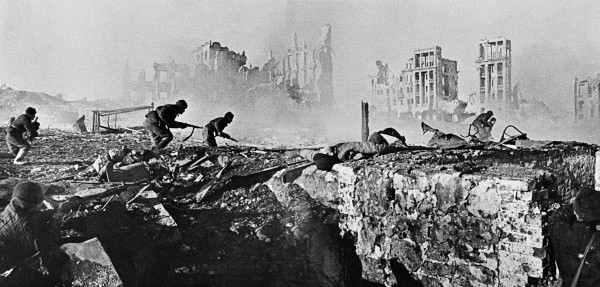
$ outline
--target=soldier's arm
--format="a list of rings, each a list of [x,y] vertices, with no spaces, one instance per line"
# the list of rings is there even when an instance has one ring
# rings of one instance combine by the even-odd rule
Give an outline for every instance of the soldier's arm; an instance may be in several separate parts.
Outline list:
[[[42,250],[46,250],[59,244],[60,234],[56,220],[54,217],[54,212],[47,210],[36,214],[32,218],[32,220],[26,224],[25,228],[26,232],[25,236],[28,243],[35,247],[38,251]]]
[[[548,220],[549,233],[551,237],[558,236],[565,230],[569,229],[570,226],[577,220],[573,211],[573,204],[568,204],[556,210],[555,210]]]
[[[39,127],[30,120],[29,118],[25,120],[24,124],[23,124],[30,138],[39,136],[38,135],[38,131],[37,133],[38,128]]]
[[[182,122],[175,121],[175,119],[177,115],[177,111],[176,111],[172,108],[166,108],[166,107],[157,111],[160,118],[166,123],[168,127],[175,128],[184,128],[188,126],[184,123],[180,123]]]
[[[306,149],[303,149],[299,151],[299,155],[304,158],[311,161],[314,161],[314,157],[318,152],[318,151]]]
[[[228,125],[225,123],[224,124],[225,119],[223,118],[219,118],[218,120],[214,121],[213,125],[215,128],[217,136],[221,136],[225,135],[229,136],[227,134],[223,132],[224,128]]]

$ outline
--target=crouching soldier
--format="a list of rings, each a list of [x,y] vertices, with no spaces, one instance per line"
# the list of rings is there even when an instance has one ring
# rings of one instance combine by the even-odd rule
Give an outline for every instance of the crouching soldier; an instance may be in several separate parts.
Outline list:
[[[598,228],[600,224],[600,192],[593,189],[586,188],[579,191],[575,199],[574,203],[567,204],[555,211],[550,217],[548,221],[550,238],[554,248],[556,261],[562,281],[562,287],[573,286],[600,286],[600,232]]]
[[[23,159],[27,154],[31,147],[30,141],[34,138],[38,136],[39,124],[38,122],[34,122],[36,111],[33,107],[28,107],[23,115],[21,115],[8,126],[6,130],[6,141],[8,148],[15,156],[13,164],[21,165],[27,163]]]
[[[223,131],[233,120],[234,116],[231,112],[227,112],[223,117],[219,117],[212,120],[204,127],[203,132],[203,136],[205,143],[212,147],[216,147],[217,145],[215,138],[217,136],[230,139],[232,138],[229,135]]]
[[[155,111],[152,111],[146,115],[146,118],[143,124],[150,136],[155,146],[155,150],[162,150],[172,141],[173,135],[169,128],[185,128],[189,126],[185,123],[178,122],[174,120],[178,115],[183,114],[188,106],[184,100],[178,100],[175,105],[169,104],[157,107]]]
[[[31,267],[30,258],[35,255],[41,258],[46,271],[51,272],[50,276],[57,280],[65,259],[58,256],[56,248],[60,243],[60,231],[52,216],[53,214],[51,210],[42,211],[44,195],[41,186],[35,182],[27,181],[16,185],[13,191],[12,198],[9,204],[0,215],[0,272],[13,268],[11,274],[0,278],[0,286],[45,286],[44,282],[52,286],[47,279]]]

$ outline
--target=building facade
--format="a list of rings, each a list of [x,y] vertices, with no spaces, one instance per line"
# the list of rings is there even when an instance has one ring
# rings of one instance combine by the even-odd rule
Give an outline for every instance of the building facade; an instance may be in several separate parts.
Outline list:
[[[399,75],[393,75],[388,70],[388,66],[377,60],[378,74],[372,80],[372,101],[377,112],[391,114],[396,117],[403,118],[413,118],[421,120],[437,120],[452,121],[453,110],[447,110],[446,105],[458,99],[458,80],[457,61],[442,58],[442,48],[437,46],[432,48],[414,50],[413,54]]]
[[[136,92],[135,98],[142,102],[167,99],[179,94],[192,94],[198,97],[219,100],[233,99],[259,84],[268,83],[274,88],[286,90],[292,99],[299,103],[319,103],[320,107],[329,108],[335,105],[333,90],[333,58],[331,25],[327,24],[321,28],[321,34],[318,42],[314,45],[298,43],[298,34],[294,34],[294,42],[293,46],[285,50],[280,57],[273,56],[273,52],[269,52],[269,59],[262,70],[247,63],[247,58],[244,51],[240,53],[235,52],[217,42],[209,41],[192,51],[193,58],[192,63],[182,64],[177,64],[173,61],[169,63],[157,63],[153,64],[154,76],[151,81],[146,80],[146,73],[144,69],[139,73],[137,81],[131,80],[131,73],[128,60],[125,64],[123,76],[123,93],[126,98],[131,97],[132,92]]]
[[[321,30],[321,36],[314,48],[309,44],[298,44],[298,35],[294,33],[294,46],[288,49],[280,60],[274,58],[273,53],[269,53],[269,60],[265,65],[262,70],[266,76],[273,85],[287,90],[294,94],[300,94],[299,98],[303,101],[314,102],[319,102],[322,106],[329,107],[335,104],[333,93],[333,68],[331,40],[331,26],[327,23]]]
[[[498,38],[491,40],[481,40],[479,43],[479,56],[475,62],[479,65],[478,69],[479,77],[479,98],[480,112],[484,110],[491,110],[498,113],[504,113],[514,106],[512,104],[518,102],[513,98],[511,90],[511,41],[505,38]]]
[[[582,123],[591,121],[596,122],[600,120],[600,73],[594,78],[592,77],[582,80],[575,78],[574,89],[574,121]]]

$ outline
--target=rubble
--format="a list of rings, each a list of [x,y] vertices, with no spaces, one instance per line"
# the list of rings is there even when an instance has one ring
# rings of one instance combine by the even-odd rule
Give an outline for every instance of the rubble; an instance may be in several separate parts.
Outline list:
[[[152,157],[147,161],[148,179],[136,182],[123,178],[127,182],[98,181],[97,174],[84,167],[90,167],[98,156],[106,154],[112,149],[121,149],[124,145],[134,150],[143,150],[150,140],[127,134],[79,134],[52,130],[44,132],[34,144],[31,164],[23,166],[0,164],[1,175],[6,173],[2,189],[9,199],[12,188],[19,178],[33,178],[44,183],[46,196],[51,202],[50,207],[67,212],[61,227],[63,239],[78,242],[96,237],[104,247],[125,286],[144,286],[143,280],[155,279],[159,282],[178,285],[205,283],[226,286],[245,284],[268,286],[267,282],[279,282],[287,286],[300,286],[311,276],[308,270],[298,270],[298,266],[306,266],[302,254],[290,241],[280,223],[287,215],[270,191],[261,183],[287,164],[280,151],[265,151],[250,147],[226,147],[210,149],[190,146],[194,143],[182,143],[180,148]],[[192,196],[207,186],[213,191],[198,203]],[[234,263],[237,276],[228,276]],[[43,169],[43,173],[31,173],[32,169]],[[235,223],[237,227],[237,234],[230,230]]]
[[[498,147],[490,149],[476,150],[417,151],[387,155],[372,159],[336,165],[333,172],[318,171],[313,167],[305,168],[300,175],[287,179],[280,174],[269,184],[280,200],[286,200],[287,186],[295,185],[302,186],[302,190],[324,205],[331,206],[340,212],[339,226],[343,234],[351,234],[355,239],[356,252],[362,262],[363,278],[391,287],[407,280],[418,280],[424,286],[549,286],[556,275],[545,227],[547,218],[555,207],[570,200],[579,186],[595,186],[596,146],[573,143],[552,143],[537,149],[523,149],[515,150]],[[486,166],[484,170],[459,168],[459,163],[471,163],[465,166]]]
[[[80,134],[46,130],[32,148],[32,164],[21,166],[6,164],[11,159],[0,159],[0,193],[6,203],[13,185],[26,178],[42,181],[49,206],[66,212],[61,221],[61,236],[69,242],[81,242],[95,238],[101,243],[125,286],[141,286],[153,280],[154,284],[235,286],[239,285],[288,286],[322,285],[326,282],[374,282],[390,286],[398,282],[419,282],[425,286],[476,285],[505,286],[545,286],[554,276],[544,232],[545,221],[554,206],[572,199],[576,186],[594,184],[595,147],[574,143],[544,143],[529,150],[522,143],[509,148],[501,145],[476,149],[417,149],[335,165],[332,172],[318,171],[311,162],[289,160],[283,155],[286,149],[243,146],[205,147],[186,142],[174,145],[174,149],[147,157],[144,166],[148,176],[139,180],[99,181],[96,174],[87,169],[97,157],[124,146],[142,152],[149,144],[148,138],[127,134]],[[30,173],[39,167],[44,172]]]

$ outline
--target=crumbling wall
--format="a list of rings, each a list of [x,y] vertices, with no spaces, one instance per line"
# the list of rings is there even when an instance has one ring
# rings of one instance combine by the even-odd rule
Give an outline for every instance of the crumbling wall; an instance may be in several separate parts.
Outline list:
[[[553,208],[571,199],[580,186],[594,186],[595,146],[559,144],[551,148],[534,150],[432,151],[395,154],[335,166],[333,172],[327,173],[308,167],[294,182],[303,187],[312,197],[337,207],[341,215],[339,225],[343,233],[354,235],[356,251],[363,265],[363,278],[389,286],[400,285],[407,280],[401,276],[409,276],[421,282],[423,286],[526,286],[546,286],[553,278],[555,270],[546,230],[547,219]]]

